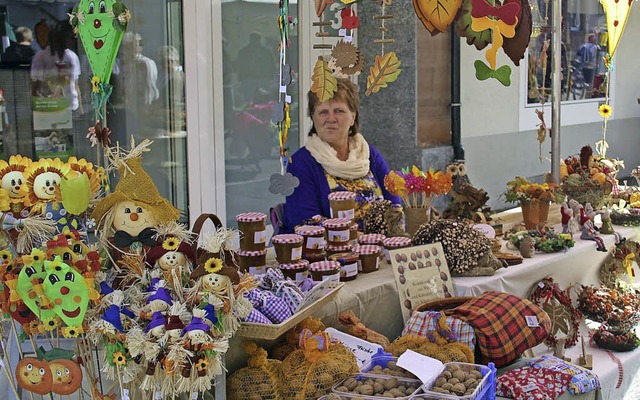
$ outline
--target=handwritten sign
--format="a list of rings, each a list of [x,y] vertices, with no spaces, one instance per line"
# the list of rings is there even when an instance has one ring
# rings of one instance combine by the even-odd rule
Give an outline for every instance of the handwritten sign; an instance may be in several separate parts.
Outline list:
[[[379,344],[375,344],[353,336],[337,330],[333,328],[327,328],[326,331],[332,339],[340,340],[344,345],[353,352],[360,369],[365,365],[370,362],[373,356],[383,349]]]
[[[441,243],[436,243],[393,250],[389,251],[398,290],[403,318],[406,323],[410,316],[413,309],[425,302],[439,298],[452,297],[455,293]]]
[[[298,308],[298,312],[299,311],[307,307],[323,297],[334,287],[334,282],[327,280],[319,283],[314,286],[310,291],[306,293],[304,301]]]
[[[496,234],[496,231],[494,227],[488,224],[475,224],[477,225],[473,225],[473,228],[479,231],[484,234],[487,238],[491,239],[495,238]]]

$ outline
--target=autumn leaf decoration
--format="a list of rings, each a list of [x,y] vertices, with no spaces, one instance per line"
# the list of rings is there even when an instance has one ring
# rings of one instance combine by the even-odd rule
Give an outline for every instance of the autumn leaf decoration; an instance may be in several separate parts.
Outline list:
[[[459,10],[462,4],[462,0],[413,0],[414,9],[418,17],[428,31],[434,36],[439,33],[445,31],[450,24],[454,21]]]
[[[332,98],[337,88],[337,83],[336,78],[332,75],[332,71],[329,67],[327,62],[320,56],[318,58],[314,67],[314,72],[312,78],[312,82],[311,91],[317,95],[321,103]]]
[[[387,83],[394,82],[402,71],[399,68],[401,63],[395,52],[392,51],[385,54],[384,56],[376,55],[375,64],[370,69],[370,73],[367,79],[367,88],[365,94],[368,96],[379,91],[382,88],[387,87]]]

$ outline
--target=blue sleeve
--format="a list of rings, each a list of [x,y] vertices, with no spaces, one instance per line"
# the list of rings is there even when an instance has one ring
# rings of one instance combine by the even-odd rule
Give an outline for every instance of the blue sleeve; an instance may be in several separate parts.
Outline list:
[[[315,160],[305,148],[302,148],[293,155],[291,160],[287,166],[287,172],[291,174],[299,179],[299,185],[290,196],[286,196],[286,201],[284,209],[284,232],[293,232],[295,226],[299,225],[305,220],[319,214],[325,216],[329,216],[329,204],[327,197],[329,190],[327,181],[322,168]]]
[[[390,171],[388,166],[381,153],[376,149],[370,145],[370,168],[375,178],[382,190],[383,195],[385,199],[390,200],[394,204],[401,204],[401,200],[399,196],[395,196],[390,193],[386,188],[384,184],[384,178]]]

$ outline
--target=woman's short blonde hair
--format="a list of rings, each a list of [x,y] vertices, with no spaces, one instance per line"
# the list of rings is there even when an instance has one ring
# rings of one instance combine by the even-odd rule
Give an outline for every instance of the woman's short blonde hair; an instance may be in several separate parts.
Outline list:
[[[353,136],[360,131],[359,128],[359,111],[360,103],[358,86],[353,83],[347,78],[337,78],[337,87],[336,91],[331,99],[326,101],[336,100],[345,102],[350,110],[356,114],[354,124],[350,127],[349,136]],[[308,102],[309,117],[313,118],[314,113],[317,105],[321,103],[317,95],[313,92],[309,91],[307,96]],[[311,136],[317,133],[315,126],[313,124],[307,136]]]

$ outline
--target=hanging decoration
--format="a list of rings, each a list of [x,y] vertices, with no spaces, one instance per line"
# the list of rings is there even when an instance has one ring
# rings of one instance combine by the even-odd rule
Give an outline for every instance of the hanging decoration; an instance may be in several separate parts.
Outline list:
[[[373,41],[381,45],[381,50],[380,55],[376,55],[374,65],[370,67],[370,73],[367,79],[367,84],[365,94],[368,96],[379,91],[382,88],[387,87],[387,83],[395,82],[401,71],[400,67],[401,63],[394,51],[391,51],[385,54],[385,44],[390,43],[394,43],[395,39],[386,37],[387,30],[385,21],[394,19],[393,15],[386,14],[386,2],[382,2],[381,9],[381,15],[374,16],[373,19],[381,21],[380,31],[382,37]]]
[[[436,1],[438,0],[413,0],[414,9],[418,17],[428,31],[434,36],[439,33],[444,32],[454,21],[462,4],[462,0]]]

